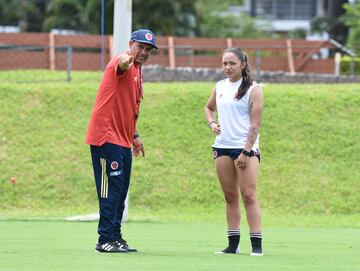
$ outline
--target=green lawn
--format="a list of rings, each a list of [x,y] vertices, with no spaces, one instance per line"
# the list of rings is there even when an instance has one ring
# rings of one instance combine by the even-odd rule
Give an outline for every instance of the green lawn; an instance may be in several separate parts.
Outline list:
[[[215,255],[214,252],[224,247],[226,240],[224,224],[198,223],[160,223],[128,222],[123,227],[123,231],[130,244],[139,249],[139,253],[125,254],[102,254],[94,252],[97,222],[90,222],[0,221],[0,249],[1,261],[0,270],[32,271],[65,270],[134,270],[138,271],[145,270],[167,271],[172,270],[222,270],[226,271],[237,270],[265,271],[300,270],[333,271],[360,270],[360,229],[328,228],[313,228],[269,227],[264,230],[264,257],[249,257],[250,247],[247,228],[242,231],[241,250],[241,255]]]
[[[214,251],[223,248],[226,243],[226,225],[224,215],[224,201],[215,172],[210,147],[214,139],[203,117],[203,107],[215,83],[146,83],[144,99],[138,125],[146,150],[146,158],[135,159],[130,194],[130,222],[124,225],[125,237],[141,251],[135,254],[117,255],[105,255],[94,252],[96,237],[96,222],[61,222],[64,216],[92,213],[97,211],[97,201],[88,146],[84,144],[86,129],[101,73],[74,73],[71,83],[63,82],[64,74],[56,74],[55,80],[41,83],[0,83],[0,270],[97,270],[227,270],[275,270],[337,271],[360,270],[360,161],[359,157],[360,147],[360,84],[327,85],[264,84],[265,107],[261,132],[261,149],[263,157],[258,182],[258,195],[264,217],[264,258],[248,257],[250,251],[246,221],[242,222],[241,255],[213,255]],[[0,78],[18,78],[19,72],[0,72]],[[15,188],[9,180],[14,176],[17,180]]]
[[[263,157],[259,174],[258,193],[262,209],[276,213],[355,215],[360,213],[360,161],[359,157],[360,119],[360,84],[330,85],[264,84],[265,107],[260,134],[260,147]],[[7,217],[62,216],[93,212],[98,209],[89,150],[84,141],[88,122],[101,73],[74,73],[72,82],[52,82],[19,84],[0,82],[0,217]],[[199,213],[205,208],[207,213],[223,205],[223,198],[215,172],[211,149],[214,138],[204,119],[203,108],[214,85],[210,82],[185,82],[181,83],[146,83],[138,126],[146,149],[146,158],[135,159],[130,193],[132,206],[141,213],[150,212],[156,215],[159,211],[169,214],[172,209],[179,209],[185,220],[189,212]],[[13,175],[17,178],[16,190],[12,186],[10,180]],[[3,76],[16,76],[17,72],[1,74]]]

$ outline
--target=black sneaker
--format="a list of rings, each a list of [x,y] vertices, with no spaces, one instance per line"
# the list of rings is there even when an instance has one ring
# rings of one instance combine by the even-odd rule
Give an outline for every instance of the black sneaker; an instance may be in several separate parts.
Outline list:
[[[97,243],[95,251],[97,252],[114,253],[126,253],[129,251],[125,249],[120,247],[114,242],[107,242],[105,243],[101,243],[103,244]]]
[[[250,237],[252,247],[252,251],[250,255],[251,256],[263,256],[262,247],[262,238]]]
[[[137,252],[138,250],[134,248],[129,247],[129,244],[128,246],[127,241],[122,238],[119,239],[121,240],[118,240],[114,241],[117,246],[118,244],[119,248],[125,249],[129,252]]]
[[[214,253],[217,254],[239,254],[240,252],[239,248],[233,248],[229,246],[228,247],[220,251]]]
[[[253,247],[250,256],[263,256],[262,248],[260,247]]]

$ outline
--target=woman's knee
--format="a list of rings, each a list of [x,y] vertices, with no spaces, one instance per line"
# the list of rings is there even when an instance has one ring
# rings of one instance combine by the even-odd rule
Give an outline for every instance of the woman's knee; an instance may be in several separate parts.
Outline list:
[[[224,195],[225,201],[227,204],[238,203],[239,201],[239,195],[237,193],[231,192],[224,192]]]
[[[250,206],[256,203],[257,199],[256,196],[256,192],[254,191],[244,191],[246,192],[242,192],[242,199],[245,206]]]

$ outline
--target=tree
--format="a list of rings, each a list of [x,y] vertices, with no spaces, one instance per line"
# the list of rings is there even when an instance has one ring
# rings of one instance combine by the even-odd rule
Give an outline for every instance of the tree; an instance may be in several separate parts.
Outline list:
[[[250,38],[255,38],[264,37],[267,35],[259,30],[256,26],[254,19],[247,15],[243,14],[240,16],[229,15],[225,16],[210,16],[205,19],[202,25],[202,35],[206,37],[227,37]]]
[[[219,13],[223,12],[231,5],[237,6],[242,4],[243,0],[132,0],[133,6],[133,28],[148,28],[154,31],[157,35],[194,36],[232,36],[255,37],[261,34],[254,22],[249,16],[245,15],[240,17],[236,16],[219,16]],[[48,32],[55,28],[62,29],[68,29],[81,32],[93,34],[101,34],[101,0],[0,0],[0,24],[11,25],[20,25],[22,31],[41,31]],[[105,0],[105,34],[112,34],[113,30],[113,16],[114,0]]]
[[[359,53],[360,49],[360,19],[359,21],[360,15],[360,0],[356,0],[358,1],[354,1],[353,5],[347,4],[344,5],[345,13],[341,18],[342,22],[343,21],[346,26],[350,27],[350,31],[348,36],[347,43],[349,46],[356,47],[356,48]]]
[[[88,23],[84,21],[85,17],[85,9],[86,1],[82,0],[52,0],[47,8],[47,15],[42,28],[46,31],[49,31],[54,28],[66,29],[70,29],[80,31],[85,31],[92,27],[84,24]],[[89,1],[90,3],[93,1]]]
[[[345,44],[348,32],[348,28],[343,22],[340,18],[345,13],[344,4],[348,3],[348,0],[328,0],[324,2],[325,4],[324,8],[325,10],[325,17],[316,17],[311,23],[311,30],[314,32],[327,32],[329,35],[329,37],[343,44]]]
[[[190,0],[179,0],[175,1],[171,0],[133,0],[133,14],[132,18],[133,22],[133,28],[148,28],[155,32],[156,34],[161,35],[191,36],[198,33],[197,15],[197,11],[194,4],[194,1]]]
[[[14,0],[10,1],[4,0],[0,0],[0,24],[5,25],[19,26],[22,31],[39,31],[41,23],[39,21],[42,16],[41,10],[39,5],[37,5],[39,1]]]
[[[231,6],[241,6],[243,2],[242,0],[227,0],[229,1],[217,0],[210,1],[204,0],[197,0],[196,5],[198,10],[201,35],[207,37],[230,37],[253,38],[265,37],[267,35],[259,29],[256,24],[254,19],[245,13],[238,15],[233,15],[228,12],[228,8]]]
[[[49,31],[54,28],[67,29],[93,34],[101,34],[101,1],[97,0],[51,0],[47,8],[47,14],[43,24],[43,31]],[[105,33],[110,34],[112,33],[113,17],[113,10],[114,0],[109,0],[105,2]]]

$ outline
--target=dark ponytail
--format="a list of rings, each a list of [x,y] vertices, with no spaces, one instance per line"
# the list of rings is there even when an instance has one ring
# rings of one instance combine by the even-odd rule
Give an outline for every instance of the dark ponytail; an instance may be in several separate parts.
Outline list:
[[[226,53],[232,53],[236,55],[239,60],[243,63],[245,63],[245,67],[242,70],[242,82],[235,97],[236,100],[240,100],[246,93],[247,91],[254,81],[251,75],[247,56],[240,48],[229,48],[224,51],[224,55]]]

